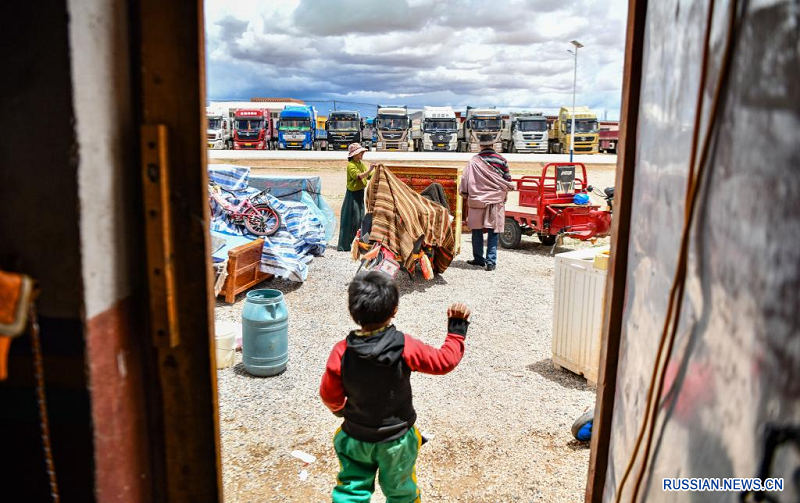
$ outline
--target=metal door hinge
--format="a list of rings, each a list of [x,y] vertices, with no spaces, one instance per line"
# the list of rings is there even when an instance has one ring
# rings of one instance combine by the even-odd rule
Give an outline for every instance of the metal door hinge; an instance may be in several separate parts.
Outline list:
[[[167,127],[163,125],[143,125],[141,129],[141,150],[143,197],[144,201],[150,313],[150,326],[153,343],[158,347],[176,347],[179,342],[179,332],[175,277],[175,260],[171,219],[171,208],[167,142]]]

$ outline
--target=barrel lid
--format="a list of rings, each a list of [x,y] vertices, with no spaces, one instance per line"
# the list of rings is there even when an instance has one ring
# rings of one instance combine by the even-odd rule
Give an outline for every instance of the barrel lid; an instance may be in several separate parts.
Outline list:
[[[248,292],[246,298],[248,302],[260,304],[274,304],[283,302],[283,295],[281,291],[272,289],[258,289]]]

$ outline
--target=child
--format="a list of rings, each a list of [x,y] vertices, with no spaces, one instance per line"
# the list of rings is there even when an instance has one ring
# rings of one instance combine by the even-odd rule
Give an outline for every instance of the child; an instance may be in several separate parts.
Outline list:
[[[383,493],[389,502],[406,502],[419,501],[420,492],[416,483],[415,465],[422,438],[415,425],[416,414],[412,404],[411,371],[442,375],[454,369],[462,358],[470,311],[464,304],[453,303],[448,310],[448,333],[442,349],[437,349],[397,330],[390,322],[397,312],[399,296],[397,288],[389,277],[379,272],[371,272],[352,281],[348,289],[350,314],[361,330],[351,332],[346,338],[335,345],[327,363],[320,389],[321,400],[336,415],[344,418],[344,422],[334,435],[334,445],[341,467],[332,496],[334,502],[370,501],[377,471]]]

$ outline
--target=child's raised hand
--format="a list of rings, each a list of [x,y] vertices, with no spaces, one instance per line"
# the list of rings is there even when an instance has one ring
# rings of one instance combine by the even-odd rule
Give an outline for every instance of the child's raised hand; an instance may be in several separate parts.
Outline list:
[[[458,318],[462,319],[467,320],[471,314],[471,312],[465,304],[461,303],[453,303],[448,310],[448,318]]]

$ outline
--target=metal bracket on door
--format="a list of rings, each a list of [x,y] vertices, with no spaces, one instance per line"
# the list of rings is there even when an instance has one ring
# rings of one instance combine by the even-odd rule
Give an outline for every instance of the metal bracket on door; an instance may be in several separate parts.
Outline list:
[[[146,237],[151,336],[155,346],[169,348],[177,346],[180,342],[175,279],[175,260],[171,222],[171,208],[167,143],[167,129],[165,125],[144,125],[141,129],[141,160]]]

